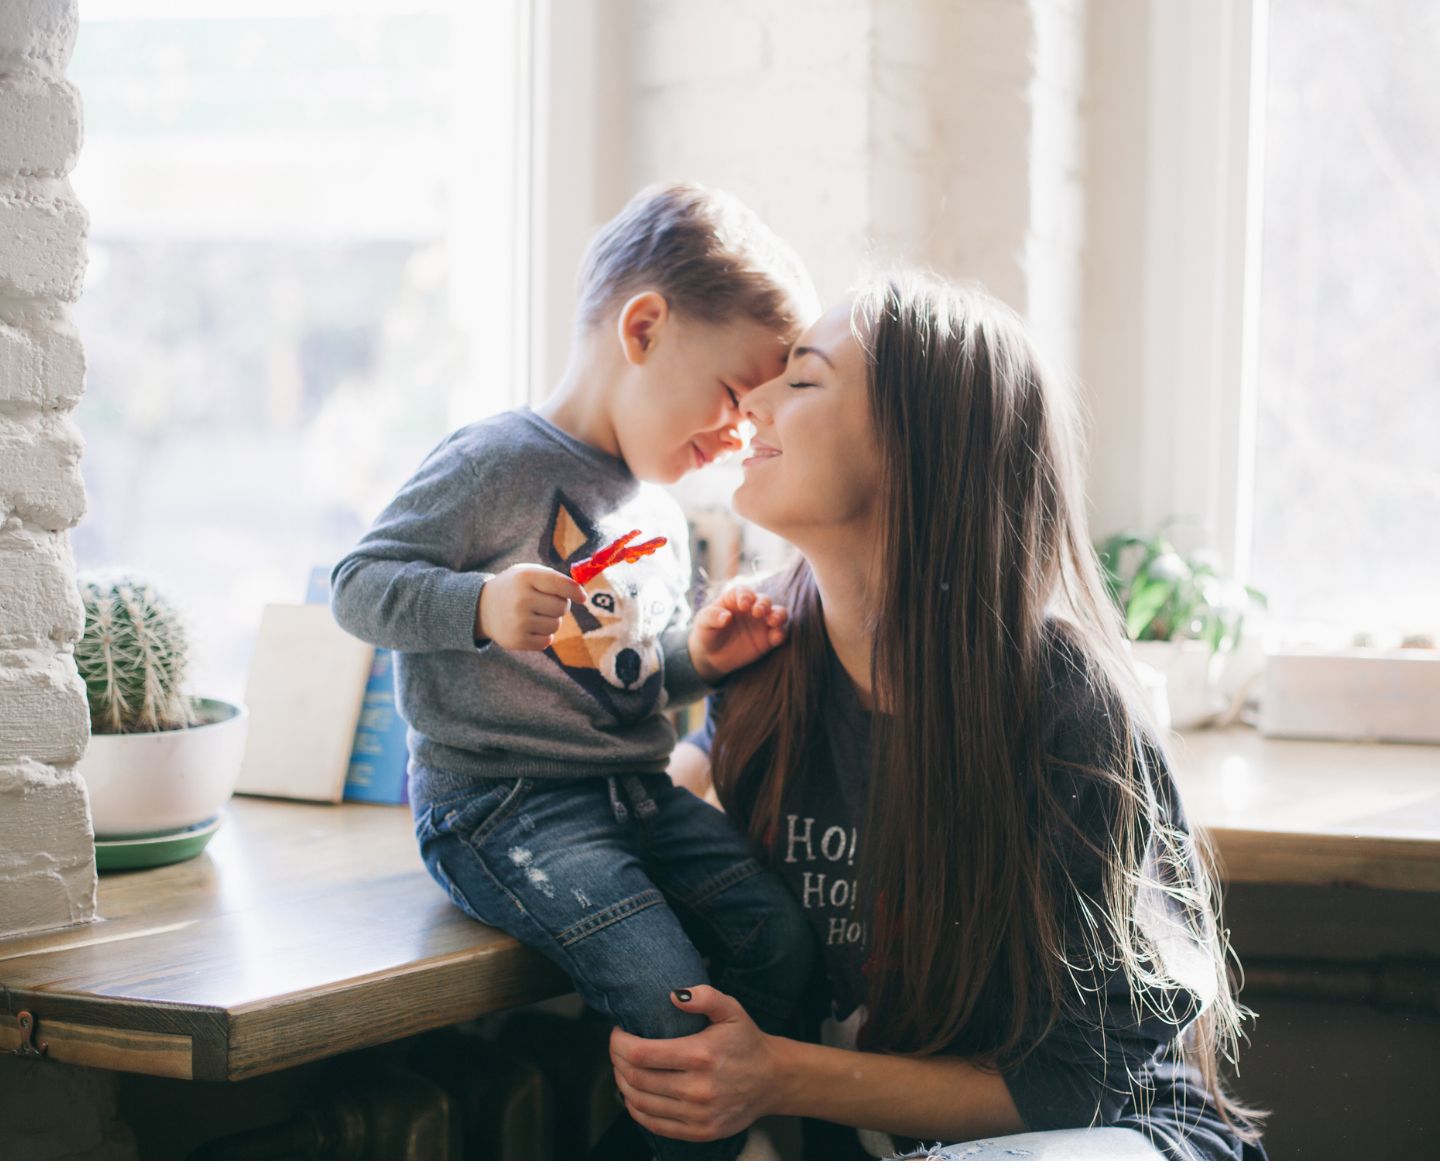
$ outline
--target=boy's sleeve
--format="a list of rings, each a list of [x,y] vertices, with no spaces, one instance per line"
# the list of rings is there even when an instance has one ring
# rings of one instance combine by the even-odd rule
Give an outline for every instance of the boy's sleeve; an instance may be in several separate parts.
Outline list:
[[[335,566],[331,579],[331,609],[340,627],[374,645],[406,652],[484,649],[489,642],[477,642],[473,633],[481,590],[494,573],[464,570],[461,566],[484,562],[485,552],[478,544],[476,515],[482,496],[476,473],[453,442],[437,448],[382,513],[358,545]]]
[[[683,741],[697,748],[708,756],[712,753],[717,717],[724,694],[724,690],[716,690],[709,695],[706,702],[705,719],[703,725],[687,736]]]
[[[693,618],[693,612],[688,600],[692,572],[690,559],[688,526],[677,505],[678,526],[670,534],[680,562],[682,586],[681,598],[660,640],[664,667],[664,683],[669,707],[682,706],[698,701],[711,689],[698,672],[689,651],[689,634]]]
[[[661,646],[664,663],[664,683],[669,707],[688,705],[705,696],[712,688],[700,675],[692,659],[688,646],[690,627],[688,604],[683,606],[686,619],[679,625],[672,623],[661,636]]]

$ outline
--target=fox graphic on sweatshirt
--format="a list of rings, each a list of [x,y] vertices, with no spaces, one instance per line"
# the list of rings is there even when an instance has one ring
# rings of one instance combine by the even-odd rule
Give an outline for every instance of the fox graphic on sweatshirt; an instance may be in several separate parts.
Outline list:
[[[695,701],[708,690],[688,654],[690,567],[688,528],[678,502],[660,487],[638,481],[623,461],[580,441],[524,407],[461,428],[439,443],[332,574],[332,609],[341,628],[370,643],[395,650],[396,703],[410,727],[411,757],[430,767],[477,778],[526,777],[538,780],[666,771],[676,735],[664,708]],[[651,557],[612,566],[586,583],[587,604],[572,606],[556,639],[545,652],[511,651],[474,637],[477,608],[486,581],[518,563],[538,563],[561,573],[632,529],[668,542]]]
[[[547,655],[624,725],[654,708],[662,684],[660,636],[670,622],[681,600],[667,575],[643,560],[612,565],[586,583],[587,604],[569,607]],[[546,561],[562,573],[626,531],[623,525],[594,525],[574,502],[557,489],[547,537]]]

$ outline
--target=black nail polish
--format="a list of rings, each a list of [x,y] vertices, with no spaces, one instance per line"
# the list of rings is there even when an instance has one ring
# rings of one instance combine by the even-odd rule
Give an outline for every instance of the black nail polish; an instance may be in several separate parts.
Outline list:
[[[678,989],[674,991],[675,997],[682,1002],[690,1002],[692,999],[692,992],[688,989]]]

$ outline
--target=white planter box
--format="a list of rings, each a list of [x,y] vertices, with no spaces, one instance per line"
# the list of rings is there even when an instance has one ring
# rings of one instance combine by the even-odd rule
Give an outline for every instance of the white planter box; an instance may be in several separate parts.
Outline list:
[[[246,742],[247,713],[242,706],[211,700],[200,700],[201,710],[215,721],[180,730],[146,733],[92,735],[78,768],[89,792],[94,831],[97,837],[171,831],[199,823],[214,814],[233,795]]]
[[[1440,744],[1440,655],[1432,651],[1353,651],[1343,653],[1290,651],[1267,657],[1259,727],[1265,736],[1341,740],[1385,740]]]

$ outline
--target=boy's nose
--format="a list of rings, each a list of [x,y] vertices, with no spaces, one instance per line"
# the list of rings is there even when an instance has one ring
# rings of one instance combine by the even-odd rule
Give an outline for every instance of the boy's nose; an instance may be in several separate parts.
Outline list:
[[[726,427],[719,434],[720,447],[721,451],[734,451],[742,449],[745,444],[745,438],[741,430],[751,425],[743,421],[737,426]]]
[[[766,383],[754,389],[742,399],[740,408],[748,422],[755,426],[768,426],[773,420],[773,412],[767,391],[771,383]]]

